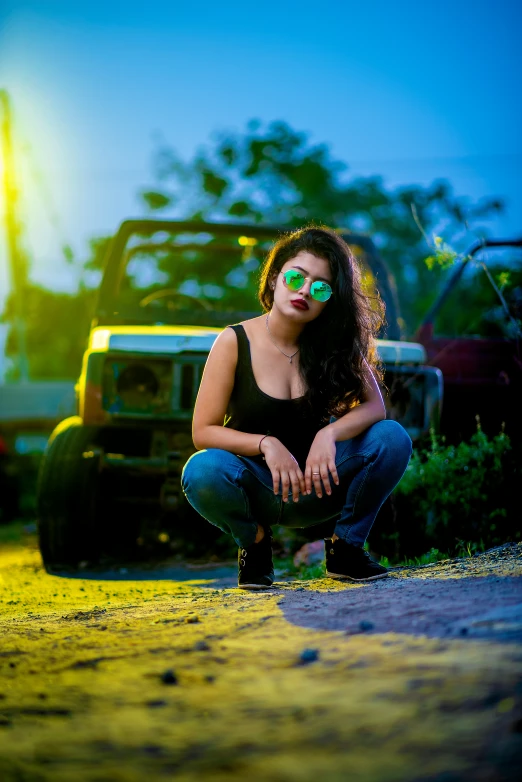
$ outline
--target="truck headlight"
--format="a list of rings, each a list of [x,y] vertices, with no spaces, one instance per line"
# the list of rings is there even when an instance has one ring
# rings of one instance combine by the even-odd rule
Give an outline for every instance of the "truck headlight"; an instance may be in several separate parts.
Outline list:
[[[159,390],[159,380],[152,370],[147,366],[140,364],[132,364],[124,369],[119,376],[116,382],[116,390],[122,401],[125,408],[131,409],[146,410],[150,408]]]
[[[105,366],[103,388],[103,407],[109,412],[115,414],[144,415],[169,414],[171,406],[172,374],[172,365],[170,361],[153,360],[149,361],[126,359],[107,359]]]

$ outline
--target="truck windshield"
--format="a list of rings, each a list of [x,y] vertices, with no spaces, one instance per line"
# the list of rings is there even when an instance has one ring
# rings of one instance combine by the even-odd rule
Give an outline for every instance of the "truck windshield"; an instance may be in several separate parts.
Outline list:
[[[207,233],[169,235],[164,231],[144,238],[134,235],[129,238],[123,254],[122,270],[116,296],[119,305],[149,311],[153,321],[162,310],[171,311],[193,309],[227,311],[254,310],[260,308],[256,298],[260,266],[270,246],[270,241],[245,235],[217,236]]]
[[[233,312],[254,313],[261,310],[257,297],[261,269],[264,261],[278,234],[278,230],[255,226],[233,226],[204,224],[190,229],[182,225],[176,229],[154,228],[149,223],[147,231],[133,230],[119,233],[115,238],[102,284],[98,313],[101,322],[125,322],[176,323],[190,311],[199,322],[212,314]],[[364,286],[369,294],[375,293],[375,280],[363,249],[354,244],[353,249],[362,264]]]

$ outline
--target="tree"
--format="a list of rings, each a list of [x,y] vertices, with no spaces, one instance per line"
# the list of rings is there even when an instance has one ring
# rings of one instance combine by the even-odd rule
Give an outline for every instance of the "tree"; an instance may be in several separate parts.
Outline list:
[[[274,122],[264,127],[257,121],[250,121],[244,133],[219,133],[189,161],[182,161],[172,149],[163,146],[156,151],[155,169],[159,187],[143,191],[141,195],[149,211],[156,213],[168,210],[179,218],[224,221],[231,220],[260,223],[270,223],[293,227],[312,221],[370,234],[396,278],[406,333],[412,334],[433,298],[446,271],[439,268],[429,271],[423,261],[429,251],[412,215],[412,203],[426,232],[440,231],[457,246],[459,241],[470,243],[475,236],[486,234],[484,228],[468,229],[472,223],[502,210],[504,205],[497,199],[486,199],[474,206],[466,199],[454,197],[450,183],[437,181],[427,188],[414,186],[386,189],[380,176],[346,180],[347,165],[333,158],[327,144],[311,145],[306,133],[295,131],[285,122]]]
[[[386,189],[380,176],[348,179],[346,164],[333,158],[327,144],[312,145],[308,136],[279,121],[264,127],[258,121],[251,121],[244,132],[218,134],[190,160],[184,161],[169,147],[157,148],[154,165],[157,188],[141,191],[144,207],[149,213],[164,213],[186,219],[264,223],[295,227],[312,221],[371,235],[396,279],[406,335],[412,335],[449,271],[437,265],[430,272],[423,260],[430,251],[411,213],[414,204],[418,221],[427,234],[442,234],[457,249],[464,249],[476,236],[485,236],[486,230],[477,225],[472,232],[469,225],[502,210],[503,204],[497,199],[486,199],[475,205],[454,196],[449,182],[439,181],[426,188],[415,186]],[[32,378],[77,377],[97,293],[83,283],[76,294],[56,293],[30,283],[25,292],[30,372]],[[207,247],[199,262],[191,264],[191,270],[203,285],[215,278],[222,256],[217,252],[208,260],[211,248]],[[101,270],[110,236],[91,239],[89,259],[84,263],[85,278],[95,270]],[[243,290],[236,280],[228,293],[241,309],[247,293],[254,300],[253,291]],[[461,326],[462,315],[445,312],[445,331]],[[17,354],[16,334],[11,328],[6,349],[8,355]],[[11,323],[14,315],[13,300],[9,298],[2,320]],[[246,270],[246,255],[239,259],[238,273]],[[227,269],[220,278],[227,281]],[[467,309],[466,318],[474,313]]]
[[[92,316],[96,292],[83,287],[74,294],[58,293],[46,289],[38,285],[28,283],[24,291],[24,300],[27,329],[26,339],[29,364],[29,375],[32,380],[55,379],[74,379],[79,376],[82,356],[86,346],[90,320]],[[16,331],[10,328],[6,346],[6,355],[11,356],[16,355],[18,350]],[[11,323],[14,313],[12,295],[8,300],[2,320]],[[7,380],[17,380],[16,369],[7,372]]]

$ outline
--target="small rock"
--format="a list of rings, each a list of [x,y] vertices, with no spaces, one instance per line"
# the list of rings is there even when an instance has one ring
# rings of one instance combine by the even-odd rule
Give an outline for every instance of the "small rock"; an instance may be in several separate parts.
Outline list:
[[[213,675],[206,675],[205,677],[205,681],[209,683],[213,683],[214,682],[216,677]]]
[[[324,540],[319,540],[304,544],[295,554],[293,560],[295,566],[304,565],[309,565],[318,564],[322,562],[324,558]]]
[[[193,616],[189,616],[185,618],[185,622],[188,623],[199,623],[200,621],[199,617],[195,615]]]
[[[207,651],[211,650],[209,645],[206,641],[202,640],[195,643],[193,647],[195,651]]]
[[[361,659],[348,666],[349,669],[354,669],[365,668],[369,665],[368,661],[364,659]]]
[[[317,661],[319,658],[319,650],[315,649],[304,649],[300,655],[300,663],[304,665]]]
[[[167,706],[167,701],[159,699],[157,700],[153,700],[146,702],[146,705],[150,708],[160,708],[166,706]]]
[[[165,671],[161,676],[161,680],[164,684],[173,685],[178,683],[177,677],[172,669]]]
[[[359,624],[359,630],[362,632],[366,632],[371,630],[374,628],[374,624],[372,622],[363,620]]]

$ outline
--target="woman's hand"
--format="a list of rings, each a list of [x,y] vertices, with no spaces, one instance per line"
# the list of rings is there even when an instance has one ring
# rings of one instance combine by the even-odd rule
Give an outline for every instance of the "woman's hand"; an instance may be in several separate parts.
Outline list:
[[[336,445],[333,430],[327,426],[317,432],[311,447],[309,453],[306,463],[305,474],[305,479],[306,493],[310,495],[313,484],[317,497],[322,497],[323,487],[327,494],[331,495],[330,473],[336,485],[340,485],[335,463],[336,449]]]
[[[264,437],[261,447],[266,463],[272,473],[274,494],[278,495],[280,483],[281,484],[282,494],[282,498],[284,502],[288,502],[288,495],[290,484],[292,487],[292,495],[295,503],[298,501],[299,493],[305,493],[305,482],[303,474],[296,460],[284,445],[276,438],[272,436]]]

